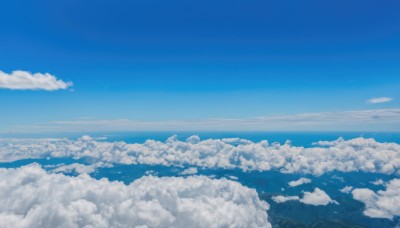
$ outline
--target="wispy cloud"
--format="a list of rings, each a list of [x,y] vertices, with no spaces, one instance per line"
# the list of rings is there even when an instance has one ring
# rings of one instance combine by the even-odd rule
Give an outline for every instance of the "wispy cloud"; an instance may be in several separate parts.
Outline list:
[[[394,98],[386,97],[379,97],[375,98],[372,98],[368,100],[367,99],[367,103],[372,104],[382,103],[386,103],[392,101],[393,99]]]
[[[72,86],[72,82],[65,82],[48,73],[35,73],[33,74],[29,72],[25,71],[21,71],[13,71],[10,75],[0,70],[0,88],[15,90],[43,90],[52,91],[57,90],[66,89],[71,86]]]
[[[195,131],[207,130],[218,131],[233,130],[262,131],[266,130],[271,131],[333,131],[398,131],[400,124],[400,107],[393,109],[379,109],[371,110],[341,111],[297,114],[289,115],[273,115],[261,117],[241,118],[220,118],[208,119],[186,120],[152,121],[142,121],[127,119],[102,120],[89,118],[60,121],[56,121],[45,123],[20,126],[15,126],[9,129],[0,129],[4,132],[74,132],[109,131]]]

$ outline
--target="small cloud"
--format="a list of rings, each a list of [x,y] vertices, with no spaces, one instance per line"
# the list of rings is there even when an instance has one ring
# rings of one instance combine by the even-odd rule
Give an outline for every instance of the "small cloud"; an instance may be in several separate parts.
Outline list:
[[[277,203],[284,203],[288,201],[298,201],[301,199],[297,196],[276,196],[272,197],[272,200],[276,202]]]
[[[376,98],[372,98],[368,100],[367,101],[368,104],[386,103],[392,101],[393,99],[394,98],[384,97],[380,97]]]
[[[181,171],[181,175],[193,175],[198,173],[198,171],[196,167],[193,167],[189,168],[185,170],[182,172]]]
[[[304,192],[304,194],[302,198],[301,198],[297,196],[275,196],[271,199],[277,203],[284,203],[288,201],[298,201],[304,204],[306,204],[316,206],[325,206],[332,203],[335,204],[340,204],[336,201],[331,199],[329,195],[326,194],[326,192],[318,188],[315,188],[314,192]]]
[[[290,187],[295,187],[305,184],[311,183],[311,180],[307,178],[300,178],[300,179],[296,181],[292,181],[288,183]]]
[[[46,91],[62,90],[66,89],[72,86],[74,84],[71,82],[65,82],[48,73],[36,73],[32,74],[32,73],[26,71],[22,71],[18,70],[19,71],[13,71],[10,75],[0,70],[0,88],[15,90],[48,90]]]
[[[301,199],[300,200],[301,203],[308,204],[316,206],[325,206],[331,203],[338,204],[338,202],[334,200],[333,200],[322,190],[318,188],[315,188],[314,192],[305,192],[303,198]]]
[[[385,183],[382,179],[379,179],[377,180],[369,183],[373,183],[372,184],[377,186],[382,185],[386,184]]]
[[[347,186],[343,188],[339,190],[339,191],[343,193],[348,194],[353,190],[353,187],[351,186]]]

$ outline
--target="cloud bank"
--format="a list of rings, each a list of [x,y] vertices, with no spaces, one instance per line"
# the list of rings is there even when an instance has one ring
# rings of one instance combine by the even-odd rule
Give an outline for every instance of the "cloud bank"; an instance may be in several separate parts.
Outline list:
[[[72,82],[65,82],[48,73],[43,74],[41,73],[35,73],[33,74],[29,72],[25,71],[14,71],[10,74],[0,71],[0,88],[15,90],[45,90],[50,91],[67,89],[68,87],[72,86]]]
[[[224,179],[215,180],[202,176],[184,178],[180,177],[167,177],[161,178],[150,176],[143,177],[127,185],[120,182],[110,182],[105,179],[97,180],[85,175],[74,177],[66,176],[62,174],[47,174],[38,164],[34,164],[16,169],[0,169],[0,227],[106,227],[271,227],[266,211],[270,208],[266,202],[260,201],[255,190],[244,187],[238,183]]]
[[[364,215],[374,218],[382,218],[393,219],[394,216],[400,216],[400,179],[394,179],[386,184],[386,191],[381,191],[375,192],[369,189],[365,188],[356,189],[352,191],[352,194],[354,199],[364,203],[365,205]]]
[[[275,196],[271,199],[277,203],[284,203],[288,201],[298,201],[304,204],[306,204],[316,206],[325,206],[331,203],[338,204],[338,202],[334,200],[331,199],[329,195],[328,195],[322,190],[318,188],[314,188],[316,189],[312,192],[304,192],[304,194],[302,198],[301,198],[297,196]]]
[[[261,171],[278,170],[284,173],[295,173],[312,174],[318,176],[328,172],[336,171],[347,172],[360,171],[364,172],[388,174],[399,174],[400,164],[400,145],[395,143],[381,143],[372,139],[358,138],[347,140],[340,138],[334,141],[321,141],[308,148],[292,146],[289,141],[285,144],[271,143],[265,140],[257,142],[237,138],[233,139],[212,139],[202,140],[197,136],[193,136],[184,141],[179,141],[175,135],[164,142],[149,140],[141,144],[130,144],[123,142],[98,142],[86,136],[76,140],[62,139],[0,139],[0,161],[7,162],[29,158],[66,157],[71,157],[75,159],[86,158],[92,163],[115,164],[148,164],[204,167],[208,168],[241,169],[245,171],[257,170]]]

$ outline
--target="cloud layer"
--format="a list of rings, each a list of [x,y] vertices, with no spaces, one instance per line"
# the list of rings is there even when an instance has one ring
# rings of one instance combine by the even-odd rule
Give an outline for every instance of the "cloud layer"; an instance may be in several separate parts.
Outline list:
[[[138,226],[143,227],[270,227],[266,211],[270,207],[266,202],[260,201],[255,190],[244,187],[238,183],[224,179],[215,180],[202,176],[184,178],[180,177],[167,177],[161,178],[150,176],[144,177],[128,185],[118,182],[110,182],[105,179],[97,180],[85,175],[71,177],[60,174],[48,174],[38,165],[34,164],[16,169],[0,169],[0,227],[134,227]]]
[[[254,142],[243,139],[214,139],[202,140],[197,136],[193,136],[184,141],[179,141],[176,136],[170,138],[165,142],[149,140],[141,144],[128,144],[124,142],[98,142],[86,136],[76,140],[62,139],[0,139],[0,161],[5,162],[29,158],[63,157],[82,158],[88,158],[93,163],[111,164],[115,163],[122,164],[137,164],[182,165],[199,167],[233,169],[238,168],[244,171],[253,170],[265,171],[272,170],[279,170],[285,173],[300,173],[318,175],[333,171],[350,172],[357,171],[388,174],[399,174],[400,164],[400,145],[395,143],[383,143],[377,142],[373,139],[358,138],[350,140],[320,141],[310,148],[292,146],[289,141],[285,144],[271,143],[267,141]]]
[[[43,74],[41,73],[35,73],[33,74],[29,72],[25,71],[14,71],[10,74],[0,71],[0,88],[10,89],[15,90],[47,90],[49,91],[65,89],[73,85],[71,82],[65,82],[48,73]]]
[[[369,189],[365,188],[356,189],[352,191],[353,198],[364,203],[365,205],[364,215],[374,218],[384,218],[393,219],[394,216],[400,216],[400,179],[395,179],[386,184],[386,191],[381,191],[375,192]]]
[[[67,121],[55,121],[41,124],[14,126],[12,128],[0,129],[5,132],[85,132],[90,131],[94,132],[121,131],[153,131],[180,131],[184,130],[187,131],[214,130],[219,131],[223,130],[227,131],[244,130],[242,129],[260,131],[266,130],[287,131],[298,130],[305,131],[335,131],[377,131],[396,132],[400,127],[400,108],[392,108],[390,109],[361,110],[351,111],[343,111],[312,113],[305,113],[289,115],[273,115],[261,117],[228,119],[227,118],[213,119],[183,120],[149,121],[140,121],[129,119],[101,120],[95,119],[79,119]]]

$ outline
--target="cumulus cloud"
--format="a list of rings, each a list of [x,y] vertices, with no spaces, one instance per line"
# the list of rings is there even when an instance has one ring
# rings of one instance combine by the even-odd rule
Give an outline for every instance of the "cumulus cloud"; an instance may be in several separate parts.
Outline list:
[[[394,216],[400,216],[400,179],[394,179],[387,183],[385,191],[381,191],[375,192],[369,189],[365,188],[356,189],[352,191],[353,198],[364,203],[365,205],[364,215],[374,218],[382,218],[393,219]]]
[[[216,139],[179,141],[176,137],[172,137],[165,142],[149,140],[143,143],[130,144],[123,142],[102,142],[96,141],[86,136],[76,140],[62,139],[0,139],[0,161],[6,162],[30,158],[65,157],[70,157],[75,159],[86,158],[93,163],[102,162],[106,164],[136,164],[190,166],[210,168],[240,169],[244,171],[255,170],[263,171],[274,170],[279,170],[284,173],[297,173],[319,175],[332,171],[349,172],[360,171],[364,172],[388,174],[399,174],[400,164],[400,145],[395,143],[381,143],[371,139],[359,138],[348,140],[340,139],[333,141],[322,141],[309,148],[293,146],[289,143],[282,144],[269,142],[265,140],[258,142],[236,139]]]
[[[389,102],[393,100],[393,98],[385,97],[378,97],[376,98],[372,98],[368,100],[367,99],[367,103],[371,104],[384,103]]]
[[[276,196],[272,197],[272,200],[276,202],[277,203],[284,203],[288,201],[298,201],[301,199],[297,196]]]
[[[338,203],[338,202],[333,200],[322,190],[318,188],[315,188],[314,192],[305,192],[302,199],[300,199],[300,202],[306,204],[308,204],[316,206],[325,206],[331,203],[339,204]]]
[[[58,173],[70,173],[85,174],[83,173],[89,174],[93,172],[95,172],[96,169],[100,167],[112,167],[112,165],[110,164],[106,164],[102,162],[99,162],[94,164],[88,165],[81,164],[79,163],[75,163],[67,165],[63,164],[57,165],[52,169],[51,168],[51,172]]]
[[[10,75],[0,70],[0,88],[10,89],[15,90],[46,90],[51,91],[55,90],[66,89],[71,86],[72,86],[72,82],[65,82],[48,73],[35,73],[33,74],[29,72],[25,71],[13,71]]]
[[[331,199],[329,195],[328,195],[322,190],[318,188],[314,188],[316,189],[312,192],[304,192],[303,197],[301,198],[297,196],[275,196],[271,199],[277,203],[284,203],[288,201],[298,201],[304,204],[307,204],[315,206],[325,206],[331,203],[339,204],[338,203],[338,202],[334,200]]]
[[[299,180],[295,181],[291,181],[287,184],[291,187],[294,187],[299,186],[305,184],[311,183],[311,180],[307,178],[300,178]]]
[[[120,182],[110,182],[105,179],[97,180],[85,175],[74,177],[66,176],[62,174],[48,174],[38,165],[30,165],[16,169],[0,169],[0,227],[271,227],[266,211],[270,208],[266,202],[260,201],[255,190],[247,188],[235,182],[224,179],[215,180],[202,176],[184,178],[180,177],[165,177],[161,178],[150,176],[143,177],[127,185]]]
[[[353,190],[353,187],[351,186],[347,186],[343,188],[339,190],[339,191],[343,193],[348,194]]]
[[[384,181],[382,179],[378,179],[378,180],[371,182],[372,184],[377,186],[380,185],[384,185]]]
[[[180,175],[190,175],[197,174],[198,172],[197,168],[195,167],[191,167],[191,168],[186,169],[180,173],[182,174]]]

